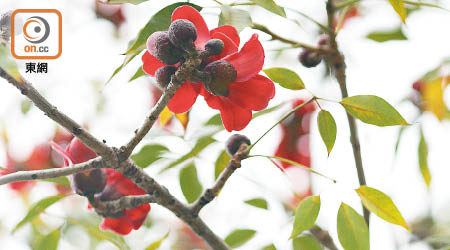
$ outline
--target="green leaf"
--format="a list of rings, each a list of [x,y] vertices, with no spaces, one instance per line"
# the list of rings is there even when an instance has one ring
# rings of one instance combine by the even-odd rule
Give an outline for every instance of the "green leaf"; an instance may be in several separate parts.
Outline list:
[[[354,117],[359,119],[363,122],[379,126],[405,125],[409,125],[396,109],[383,99],[379,97],[372,95],[359,95],[355,96],[349,97],[342,99],[340,103],[345,108],[348,113]]]
[[[47,197],[33,204],[28,211],[25,217],[16,225],[12,231],[12,233],[16,232],[18,229],[24,225],[29,222],[37,216],[41,214],[47,208],[53,204],[57,202],[63,198],[67,196],[65,195],[56,195],[58,196],[53,196]]]
[[[257,112],[252,115],[252,119],[254,119],[258,117],[272,112],[277,110],[282,107],[285,103],[284,101],[283,103],[281,103],[270,108],[265,109]]]
[[[335,121],[333,117],[329,112],[325,110],[321,110],[318,115],[317,119],[319,132],[323,141],[325,144],[327,148],[328,154],[329,155],[335,143],[337,131],[337,129]]]
[[[225,238],[225,242],[227,243],[229,247],[234,248],[235,248],[239,247],[243,245],[248,241],[254,236],[256,232],[255,230],[247,229],[237,229],[232,232]]]
[[[46,179],[39,180],[39,181],[44,182],[48,182],[56,184],[67,187],[70,187],[70,182],[68,178],[63,176],[61,177]]]
[[[21,101],[21,110],[22,114],[26,115],[30,110],[32,106],[32,102],[30,100],[26,99],[26,100]]]
[[[437,8],[450,12],[450,10],[449,10],[438,5],[433,4],[429,3],[421,2],[403,1],[404,4],[407,4],[417,6],[421,6],[428,7]]]
[[[137,54],[145,48],[147,39],[151,34],[157,31],[163,31],[168,29],[171,23],[171,16],[173,11],[177,8],[183,5],[188,5],[193,7],[199,11],[202,9],[200,6],[194,4],[183,2],[179,2],[170,5],[164,8],[159,11],[152,17],[150,19],[146,24],[139,32],[134,42],[125,54]]]
[[[222,171],[226,168],[231,158],[225,150],[223,150],[220,154],[215,163],[215,179],[216,181]]]
[[[213,143],[217,141],[214,139],[209,135],[200,138],[190,152],[189,152],[173,162],[164,167],[161,171],[162,172],[163,172],[178,165],[191,158],[196,156],[208,146]]]
[[[398,133],[395,145],[395,149],[394,151],[396,155],[398,151],[398,150],[401,140],[402,136],[404,132],[407,127],[405,126],[401,126],[401,127]]]
[[[305,88],[305,86],[302,80],[299,76],[298,74],[291,70],[285,68],[275,67],[273,68],[265,69],[263,70],[266,75],[273,81],[279,84],[281,87],[293,90],[300,90]]]
[[[130,78],[128,82],[130,82],[139,78],[146,75],[147,74],[143,71],[142,66],[140,66],[132,77]]]
[[[379,42],[383,42],[395,40],[406,40],[408,39],[404,34],[402,31],[401,27],[399,27],[393,30],[391,30],[375,31],[370,33],[365,37],[367,38],[374,41]]]
[[[205,124],[205,126],[222,126],[222,122],[220,114],[221,113],[217,114],[211,117]]]
[[[397,208],[394,204],[391,198],[382,192],[376,189],[365,186],[362,186],[355,190],[360,197],[363,204],[367,209],[375,214],[382,219],[393,224],[399,225],[410,231],[408,226],[401,214]]]
[[[283,17],[286,17],[286,14],[284,8],[283,8],[278,5],[272,0],[252,0],[253,3],[275,14],[279,15]]]
[[[320,244],[313,236],[309,235],[305,235],[293,239],[293,250],[322,250],[322,248]]]
[[[274,244],[269,244],[271,245],[268,245],[262,248],[261,250],[277,250]]]
[[[246,204],[259,208],[268,210],[268,205],[266,200],[262,198],[253,198],[255,199],[251,199],[244,201]]]
[[[337,227],[338,237],[341,244],[345,250],[369,250],[370,248],[369,232],[366,224],[363,217],[356,212],[353,208],[342,202],[338,212],[337,219]]]
[[[110,82],[114,77],[117,73],[118,73],[132,60],[142,51],[143,50],[139,51],[138,52],[125,55],[124,61],[123,61],[121,65],[116,68],[113,73],[107,81],[106,84]],[[134,40],[131,40],[129,44],[129,48],[134,42]]]
[[[98,224],[94,225],[89,222],[85,221],[81,221],[71,218],[66,218],[66,222],[70,224],[81,226],[84,230],[85,229],[88,234],[92,236],[98,240],[103,240],[111,242],[113,244],[121,250],[130,250],[130,248],[122,237],[114,233],[113,232],[100,230]]]
[[[219,16],[219,26],[226,25],[230,25],[234,26],[240,33],[244,28],[251,26],[252,22],[250,15],[247,11],[240,9],[231,7],[227,5],[221,5],[220,10],[221,8],[221,12]]]
[[[404,24],[407,16],[406,11],[404,4],[402,0],[389,0],[389,2],[401,19]]]
[[[420,131],[420,139],[418,147],[418,154],[419,168],[426,185],[428,189],[429,188],[431,180],[431,176],[428,165],[428,146],[423,133],[422,128]]]
[[[202,191],[202,186],[199,180],[197,175],[197,171],[195,166],[194,163],[192,163],[182,169],[181,170],[179,176],[180,185],[184,196],[186,199],[188,203],[192,203],[201,195]]]
[[[162,158],[162,156],[164,153],[169,151],[170,150],[166,147],[160,144],[148,144],[143,147],[138,153],[131,156],[131,158],[135,163],[138,167],[145,168],[149,166],[156,161]]]
[[[145,250],[154,250],[158,249],[163,241],[168,237],[169,233],[166,233],[163,237],[156,241],[152,243],[147,247],[146,246]]]
[[[301,202],[297,208],[295,213],[295,217],[293,226],[293,230],[291,234],[290,238],[293,238],[300,234],[304,231],[310,229],[314,225],[320,210],[320,204],[321,204],[319,196],[311,196],[306,198]]]
[[[135,5],[137,5],[144,2],[148,1],[150,0],[108,0],[107,2],[112,4],[123,3],[129,3]]]
[[[17,81],[17,82],[22,83],[22,79],[18,70],[17,64],[15,62],[12,58],[11,55],[9,45],[8,47],[5,43],[4,45],[1,39],[0,40],[0,68],[1,68],[10,76]]]
[[[43,237],[37,242],[35,250],[57,250],[58,245],[60,237],[60,230],[58,229],[56,229]]]

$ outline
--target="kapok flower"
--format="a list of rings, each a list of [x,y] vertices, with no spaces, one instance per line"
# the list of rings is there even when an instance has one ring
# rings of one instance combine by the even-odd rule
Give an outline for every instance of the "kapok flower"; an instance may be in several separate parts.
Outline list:
[[[101,201],[108,201],[115,200],[123,196],[132,195],[142,195],[147,193],[119,172],[113,169],[94,169],[83,173],[75,174],[73,181],[73,187],[78,194],[86,196],[93,196]],[[118,234],[125,235],[130,233],[132,229],[138,230],[143,223],[150,209],[150,204],[144,204],[129,210],[125,210],[116,218],[104,218],[100,226],[102,230],[110,229]],[[76,164],[84,162],[97,157],[97,154],[90,149],[75,137],[63,152],[57,145],[53,144],[54,148],[65,157],[65,166],[68,166],[72,163]]]
[[[220,39],[223,43],[223,48],[220,54],[212,56],[205,60],[205,64],[203,69],[215,70],[212,66],[224,67],[228,70],[236,73],[230,78],[226,78],[232,80],[218,93],[212,93],[211,89],[204,88],[205,82],[201,83],[186,82],[182,84],[168,104],[168,109],[175,113],[183,113],[188,111],[196,101],[198,95],[202,95],[209,106],[212,108],[220,111],[223,124],[227,131],[244,129],[250,121],[252,117],[252,111],[256,111],[261,110],[267,107],[269,100],[273,98],[275,91],[274,84],[270,79],[258,74],[261,70],[263,65],[265,56],[263,48],[258,39],[258,35],[254,34],[243,46],[239,52],[240,39],[237,30],[232,26],[228,25],[220,26],[214,29],[209,30],[204,20],[198,11],[189,6],[185,5],[177,8],[172,14],[172,24],[177,20],[188,20],[195,26],[196,34],[194,44],[197,50],[201,50],[205,49],[205,45],[212,39]],[[151,76],[155,76],[156,71],[160,68],[165,66],[168,71],[167,65],[156,58],[151,52],[155,50],[154,39],[151,35],[147,44],[148,50],[144,54],[142,58],[143,64],[143,71]],[[164,44],[164,49],[170,47]],[[180,56],[177,51],[176,56]]]

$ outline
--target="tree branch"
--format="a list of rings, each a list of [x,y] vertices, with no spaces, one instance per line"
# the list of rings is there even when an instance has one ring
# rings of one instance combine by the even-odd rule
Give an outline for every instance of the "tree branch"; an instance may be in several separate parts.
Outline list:
[[[242,159],[245,159],[248,153],[247,151],[248,145],[242,144],[237,152],[235,153],[225,169],[220,175],[216,182],[212,188],[208,189],[195,201],[191,207],[192,214],[198,215],[201,209],[213,200],[219,193],[229,178],[234,172],[236,169],[240,168]]]
[[[102,163],[104,163],[102,157],[97,157],[97,158],[78,164],[73,165],[69,167],[56,168],[40,170],[28,171],[20,171],[5,175],[0,177],[0,185],[2,185],[14,182],[21,181],[33,180],[42,179],[47,179],[54,178],[71,175],[77,173],[97,168],[103,168],[107,167]]]
[[[323,245],[329,249],[332,250],[338,250],[338,249],[333,240],[329,234],[328,231],[324,230],[318,226],[316,225],[309,229],[309,230],[312,235]]]
[[[101,201],[92,197],[88,197],[89,202],[98,214],[106,218],[111,217],[116,217],[113,215],[123,215],[124,209],[130,210],[141,205],[149,203],[154,203],[155,201],[154,196],[148,195],[143,195],[125,196],[113,201]]]
[[[348,97],[347,85],[346,80],[346,66],[344,57],[339,50],[336,40],[336,35],[334,27],[334,20],[335,8],[333,0],[328,0],[326,5],[328,20],[328,26],[332,31],[329,35],[329,45],[332,51],[326,58],[327,63],[333,70],[340,87],[342,98]],[[351,115],[347,113],[347,117],[351,136],[350,139],[352,145],[356,168],[360,185],[366,185],[365,177],[360,149],[360,145],[357,127],[355,119]],[[364,219],[365,219],[367,226],[369,226],[369,222],[370,212],[363,206]]]

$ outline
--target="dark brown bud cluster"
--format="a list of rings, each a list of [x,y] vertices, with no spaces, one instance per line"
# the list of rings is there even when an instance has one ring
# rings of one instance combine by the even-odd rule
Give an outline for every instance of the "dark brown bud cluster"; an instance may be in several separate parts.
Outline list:
[[[196,48],[194,43],[197,39],[197,30],[193,23],[185,19],[179,19],[172,22],[167,31],[159,31],[152,34],[147,41],[147,47],[150,54],[166,65],[159,68],[155,73],[156,82],[161,89],[165,89],[168,85],[179,67],[189,59],[198,58],[202,62],[192,71],[192,75],[185,79],[192,82],[201,82],[207,91],[212,94],[218,96],[228,96],[228,84],[234,81],[237,76],[237,72],[232,64],[223,60],[213,61],[212,56],[220,55],[224,49],[224,44],[222,40],[218,39],[212,39],[205,43],[203,51]]]
[[[316,67],[322,60],[322,55],[316,51],[313,51],[306,49],[299,54],[298,59],[301,63],[304,66],[308,68]],[[318,44],[319,47],[323,48],[328,46],[328,42],[329,38],[328,35],[321,35],[323,36],[319,37]]]
[[[85,172],[79,173],[73,175],[73,188],[75,192],[79,195],[84,196],[91,196],[95,194],[99,193],[103,191],[106,185],[107,177],[103,169],[96,169],[90,170]]]
[[[231,156],[232,156],[237,153],[237,152],[243,143],[244,144],[251,145],[250,139],[245,136],[240,134],[233,134],[226,142],[226,152]]]

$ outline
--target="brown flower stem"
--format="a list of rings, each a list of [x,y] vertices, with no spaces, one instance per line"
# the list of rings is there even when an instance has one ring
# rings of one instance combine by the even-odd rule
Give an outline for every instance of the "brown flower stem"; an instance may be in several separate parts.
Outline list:
[[[8,174],[0,177],[0,185],[6,184],[19,181],[35,180],[42,179],[47,179],[73,175],[73,174],[97,168],[103,168],[107,166],[103,164],[103,161],[101,157],[97,157],[97,158],[87,161],[83,163],[73,165],[69,167],[57,168],[29,171],[20,171]]]
[[[335,8],[333,0],[328,0],[326,7],[328,19],[328,27],[334,31],[329,34],[329,45],[332,51],[332,52],[325,57],[327,64],[331,67],[338,82],[340,87],[342,99],[348,97],[347,85],[346,80],[346,66],[344,57],[340,51],[337,44],[336,39],[336,34],[334,28],[334,20]],[[366,185],[366,181],[363,166],[361,154],[360,144],[357,127],[355,119],[351,115],[347,113],[347,117],[351,136],[350,137],[351,144],[353,149],[353,153],[360,186],[361,185]],[[370,212],[363,206],[364,219],[365,219],[367,226],[369,226],[369,222]]]
[[[213,186],[205,191],[193,204],[191,207],[192,214],[198,215],[201,209],[213,200],[217,196],[224,186],[228,179],[229,179],[236,169],[240,168],[241,164],[241,161],[247,157],[246,148],[247,150],[248,145],[242,144],[237,152],[233,155],[232,159],[228,162],[227,166],[222,172]]]

